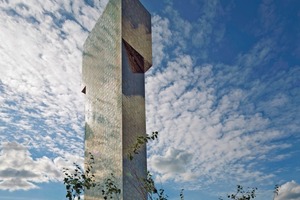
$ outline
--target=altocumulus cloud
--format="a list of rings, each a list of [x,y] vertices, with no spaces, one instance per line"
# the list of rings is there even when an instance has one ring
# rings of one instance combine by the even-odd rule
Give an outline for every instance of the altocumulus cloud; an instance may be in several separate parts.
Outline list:
[[[27,1],[17,0],[15,1],[0,1],[0,72],[0,105],[0,144],[2,144],[1,155],[0,174],[1,184],[0,189],[13,190],[21,189],[26,190],[39,187],[36,183],[52,181],[58,181],[60,168],[74,162],[82,163],[83,148],[84,106],[84,100],[81,92],[81,68],[82,46],[85,40],[108,1],[83,1],[79,0],[71,1]]]
[[[147,124],[148,132],[155,128],[160,134],[159,139],[153,144],[149,144],[149,169],[156,173],[158,180],[165,181],[175,180],[180,183],[185,182],[185,188],[198,189],[204,186],[231,182],[232,184],[241,183],[245,184],[256,183],[264,185],[276,176],[276,172],[267,170],[263,165],[273,161],[281,161],[296,154],[291,149],[293,144],[285,138],[294,137],[298,141],[297,131],[300,127],[296,120],[299,116],[299,106],[297,106],[299,91],[291,95],[289,91],[294,91],[300,76],[300,67],[280,68],[281,64],[270,62],[275,59],[280,50],[276,43],[276,37],[271,35],[258,39],[247,51],[237,54],[230,64],[219,62],[208,62],[209,54],[213,45],[217,47],[222,40],[225,28],[220,24],[221,29],[212,30],[213,26],[219,26],[216,20],[221,19],[215,14],[220,8],[218,1],[205,1],[203,7],[208,7],[199,18],[198,25],[190,23],[181,18],[177,11],[168,6],[165,15],[171,14],[170,21],[163,21],[164,17],[157,18],[159,23],[166,22],[159,28],[153,27],[153,33],[168,33],[172,38],[171,42],[160,43],[160,49],[168,49],[168,52],[161,51],[163,54],[156,64],[162,67],[158,70],[152,67],[146,77]],[[271,73],[263,73],[256,77],[252,76],[263,67],[273,66]],[[186,51],[192,45],[198,45],[199,52]],[[154,37],[154,44],[159,37]],[[188,37],[198,34],[199,37]],[[282,149],[286,153],[281,153]]]
[[[161,132],[159,140],[150,150],[150,157],[149,162],[150,168],[159,173],[162,181],[173,179],[184,181],[194,180],[201,177],[208,183],[211,181],[214,182],[218,179],[225,179],[229,175],[237,180],[248,180],[246,179],[261,180],[265,179],[270,176],[255,169],[250,166],[237,164],[237,160],[244,160],[245,163],[250,162],[256,163],[258,158],[264,159],[263,155],[277,148],[288,148],[289,144],[275,144],[272,146],[265,146],[267,142],[277,139],[282,138],[281,132],[277,130],[273,130],[269,128],[270,120],[259,113],[255,113],[248,114],[239,111],[241,104],[248,95],[246,91],[237,87],[228,89],[222,96],[218,98],[218,91],[221,92],[216,84],[221,82],[216,78],[213,65],[194,66],[195,64],[190,56],[186,55],[181,55],[173,61],[169,61],[165,70],[147,78],[148,88],[149,88],[147,97],[149,101],[154,102],[147,106],[148,111],[154,118],[148,118],[148,124]],[[180,148],[185,150],[185,156],[177,158],[174,153],[174,150],[169,150],[170,146],[175,149]],[[178,179],[173,174],[179,174]],[[166,164],[163,160],[169,161]],[[164,155],[159,155],[162,151]]]

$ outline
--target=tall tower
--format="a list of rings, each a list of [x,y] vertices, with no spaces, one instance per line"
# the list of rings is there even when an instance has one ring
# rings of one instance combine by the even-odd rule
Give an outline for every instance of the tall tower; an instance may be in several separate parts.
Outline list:
[[[83,91],[86,95],[86,101],[85,110],[86,114],[85,137],[85,152],[91,152],[95,158],[95,166],[94,166],[96,181],[101,182],[110,177],[111,172],[116,178],[116,184],[122,190],[121,199],[126,200],[138,200],[147,199],[146,195],[139,189],[141,185],[139,178],[146,177],[147,166],[146,165],[146,145],[141,149],[139,154],[135,156],[133,160],[129,162],[127,154],[130,147],[135,143],[138,136],[146,134],[145,115],[145,87],[144,74],[152,65],[151,17],[151,16],[138,0],[110,0],[102,15],[91,32],[84,45],[83,60],[83,83],[85,87]],[[102,199],[101,190],[94,189],[85,191],[85,200],[98,200]]]

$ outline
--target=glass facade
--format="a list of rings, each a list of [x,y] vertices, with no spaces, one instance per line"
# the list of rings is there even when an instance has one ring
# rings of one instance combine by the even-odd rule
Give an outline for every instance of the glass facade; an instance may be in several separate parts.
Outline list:
[[[105,10],[87,39],[84,46],[83,59],[83,83],[85,87],[86,101],[85,109],[86,111],[85,146],[85,153],[91,152],[95,158],[94,172],[96,177],[96,181],[102,183],[113,173],[116,178],[116,184],[122,190],[121,199],[127,200],[140,199],[146,199],[145,193],[140,189],[142,182],[138,179],[146,176],[146,146],[141,149],[139,154],[134,157],[133,161],[129,161],[127,154],[129,149],[136,141],[137,135],[146,135],[145,120],[145,101],[144,72],[148,70],[151,66],[152,59],[151,38],[151,16],[145,9],[138,0],[110,0]],[[102,199],[101,190],[94,189],[86,191],[85,196],[86,200]]]

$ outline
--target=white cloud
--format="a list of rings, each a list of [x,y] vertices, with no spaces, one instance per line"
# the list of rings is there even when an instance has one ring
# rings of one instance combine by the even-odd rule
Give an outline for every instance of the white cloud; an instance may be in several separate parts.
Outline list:
[[[186,44],[176,46],[172,42],[164,47],[170,50],[163,55],[166,59],[162,64],[160,70],[151,70],[146,79],[147,123],[148,132],[159,130],[159,140],[149,145],[149,167],[161,181],[168,181],[173,180],[187,184],[195,188],[200,188],[206,185],[215,184],[220,184],[224,181],[236,184],[236,182],[248,184],[256,182],[265,183],[274,178],[276,174],[261,167],[271,161],[281,161],[287,158],[292,154],[280,153],[281,150],[289,150],[292,146],[288,141],[280,140],[298,131],[290,132],[291,127],[298,126],[292,118],[298,115],[293,111],[297,108],[296,99],[289,97],[284,89],[277,87],[278,81],[288,80],[292,86],[299,72],[292,69],[288,72],[274,71],[274,75],[262,74],[261,79],[253,77],[253,73],[272,60],[277,52],[274,48],[276,44],[272,38],[267,38],[257,41],[253,48],[240,55],[236,55],[236,59],[231,66],[220,63],[199,63],[199,59],[208,48],[203,42],[200,46],[204,48],[197,54],[185,54],[185,45],[191,43],[191,38],[185,37],[180,24],[183,20],[171,6],[166,10],[175,16],[170,22],[169,27],[174,42],[183,40]],[[215,23],[215,15],[218,8],[218,2],[207,5],[210,9],[200,17],[208,27]],[[184,167],[172,152],[178,150],[178,148],[182,151],[193,155]],[[203,38],[197,42],[205,41],[209,43],[212,31],[203,27]],[[272,115],[266,114],[267,108],[278,109],[276,120]],[[291,120],[285,124],[290,128],[284,129],[278,125],[287,116]],[[288,101],[289,105],[283,113],[278,114],[280,110]],[[193,29],[187,31],[190,35],[202,33]],[[265,98],[267,92],[269,98]]]
[[[31,189],[40,188],[35,184],[37,183],[53,181],[61,181],[62,176],[62,172],[60,171],[52,160],[46,157],[38,158],[34,160],[29,152],[26,147],[15,142],[10,143],[3,143],[0,156],[0,189],[5,190],[13,191],[18,190],[27,190]]]
[[[189,173],[184,173],[187,169],[192,157],[192,153],[189,153],[183,150],[169,148],[166,152],[164,156],[160,156],[156,155],[152,157],[151,156],[150,163],[152,168],[156,171],[163,175],[160,177],[158,177],[159,180],[164,181],[175,177],[175,180],[180,180],[185,179],[185,176]]]
[[[18,1],[2,1],[0,9],[1,16],[0,21],[1,26],[0,35],[0,75],[1,95],[0,122],[2,128],[5,132],[5,136],[1,137],[2,141],[17,141],[43,151],[63,156],[67,152],[75,152],[78,156],[83,154],[84,99],[81,93],[81,68],[82,46],[86,37],[100,15],[107,1],[94,1],[94,7],[87,5],[82,1],[77,0],[73,1],[34,1],[26,2]]]
[[[153,66],[159,66],[163,59],[168,59],[164,56],[166,56],[165,51],[165,46],[170,42],[171,34],[170,30],[169,29],[169,21],[167,18],[163,18],[158,15],[154,15],[153,17],[152,15],[152,30],[153,50]]]
[[[81,164],[81,167],[83,167],[83,157],[77,155],[73,155],[67,152],[64,157],[58,157],[51,159],[45,156],[38,158],[33,158],[32,154],[29,152],[28,147],[15,142],[3,142],[0,151],[0,190],[10,190],[8,191],[22,190],[39,189],[38,183],[43,183],[51,181],[58,182],[62,182],[63,178],[63,168],[68,168],[71,173],[74,168],[73,163]]]
[[[172,44],[175,49],[173,53],[176,55],[180,55],[184,52],[188,52],[194,55],[199,59],[206,60],[208,57],[211,51],[209,47],[217,46],[219,42],[223,39],[225,31],[225,27],[223,23],[216,23],[225,20],[224,13],[220,4],[220,1],[216,0],[212,0],[210,1],[206,1],[196,2],[202,7],[199,10],[197,17],[198,17],[195,21],[191,21],[184,19],[176,9],[174,9],[172,2],[168,2],[168,5],[165,10],[166,15],[169,17],[172,28]]]
[[[279,187],[278,197],[277,195],[275,198],[275,200],[300,200],[300,185],[293,180],[289,182],[287,182]]]
[[[12,179],[5,180],[1,182],[0,183],[0,188],[3,190],[15,191],[16,190],[23,190],[38,189],[39,187],[29,182],[19,178],[14,178],[16,179],[10,178]]]
[[[0,141],[3,145],[0,163],[1,178],[0,188],[13,191],[21,189],[25,190],[38,188],[37,183],[59,180],[60,170],[62,166],[71,166],[72,161],[83,163],[84,112],[84,97],[81,93],[81,69],[82,47],[85,39],[106,5],[107,0],[95,1],[93,8],[81,0],[69,1],[27,1],[18,0],[14,1],[0,1],[0,81],[0,105]],[[34,152],[32,156],[22,144]],[[44,156],[36,158],[42,152]]]
[[[174,10],[173,7],[172,3],[169,3],[170,5],[166,7],[166,14],[167,12],[168,16],[171,16],[170,19],[172,23],[176,28],[175,30],[179,30],[177,31],[172,31],[173,38],[171,42],[174,44],[179,45],[179,48],[176,49],[182,48],[186,48],[187,46],[185,39],[189,37],[190,37],[191,32],[193,27],[192,28],[192,24],[188,21],[181,18],[179,13],[177,12],[179,11]]]

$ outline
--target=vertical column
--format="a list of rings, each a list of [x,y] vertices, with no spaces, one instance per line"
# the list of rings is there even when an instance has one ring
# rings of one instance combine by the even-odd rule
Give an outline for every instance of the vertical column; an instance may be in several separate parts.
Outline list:
[[[133,160],[128,160],[127,151],[135,143],[138,136],[146,136],[145,111],[145,90],[144,73],[151,67],[152,63],[151,32],[151,17],[149,13],[138,0],[123,0],[122,5],[122,107],[123,117],[122,119],[123,127],[123,184],[124,200],[141,199],[147,199],[147,195],[143,189],[143,182],[139,179],[146,178],[147,173],[146,150],[146,145],[142,147],[138,155],[135,155]]]
[[[113,173],[116,178],[116,183],[119,188],[122,188],[122,168],[123,170],[122,155],[123,150],[122,147],[122,85],[121,36],[121,0],[110,0],[105,10],[88,37],[84,45],[83,60],[83,82],[86,87],[85,120],[86,120],[85,129],[85,153],[91,152],[94,156],[95,160],[94,171],[96,181],[102,183]],[[102,199],[101,189],[97,188],[85,191],[85,200],[98,200]]]
[[[116,178],[116,185],[122,190],[121,199],[128,200],[133,200],[146,199],[146,194],[140,189],[141,183],[139,178],[146,177],[147,166],[146,163],[146,145],[142,148],[139,155],[135,156],[133,161],[128,161],[127,156],[128,150],[136,141],[137,136],[146,134],[145,119],[145,92],[144,73],[152,66],[151,31],[151,16],[138,0],[110,0],[105,10],[87,39],[84,46],[83,59],[83,82],[85,86],[86,102],[86,107],[85,153],[91,152],[95,158],[95,165],[94,170],[96,181],[102,183],[113,173]],[[85,200],[91,200],[102,199],[101,190],[93,189],[85,191]]]

